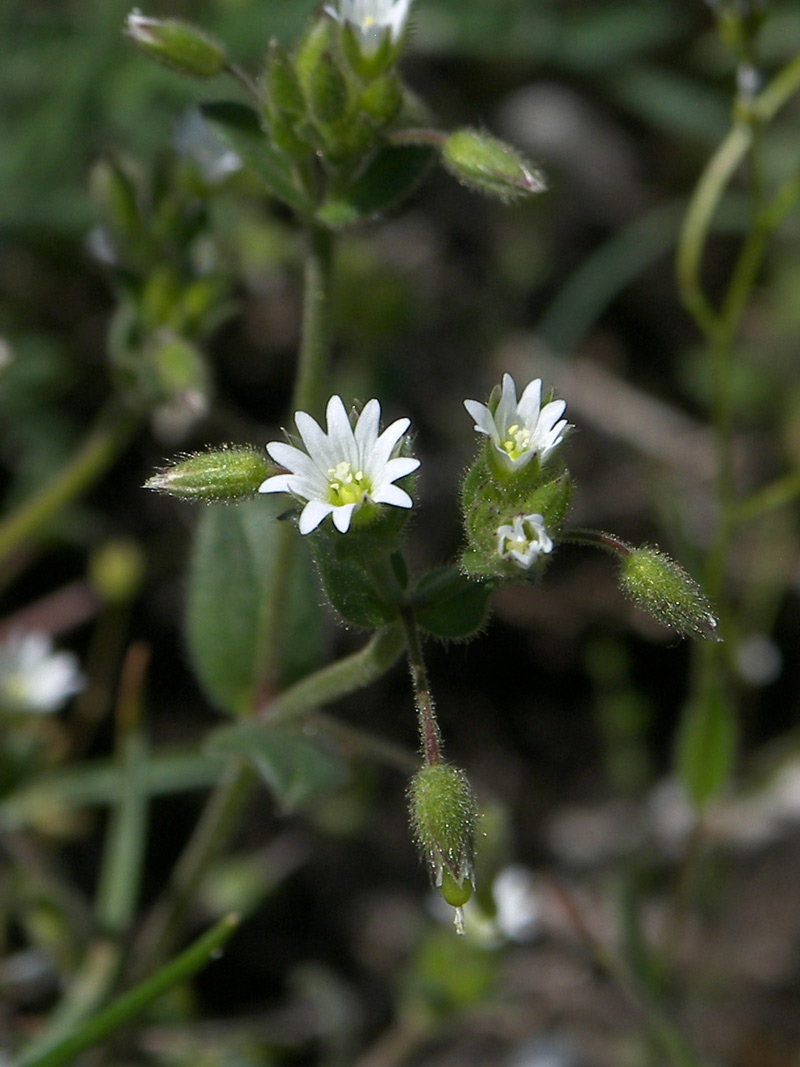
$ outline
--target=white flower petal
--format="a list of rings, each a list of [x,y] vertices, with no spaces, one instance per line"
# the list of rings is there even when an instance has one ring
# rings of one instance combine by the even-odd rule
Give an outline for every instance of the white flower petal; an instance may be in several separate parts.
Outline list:
[[[347,461],[355,470],[359,465],[360,459],[353,432],[342,400],[338,395],[334,395],[329,400],[326,411],[326,417],[328,433],[328,454],[338,456],[337,462]]]
[[[304,411],[298,411],[295,416],[295,422],[299,433],[308,455],[314,462],[318,456],[324,456],[329,446],[328,436],[314,419]]]
[[[398,486],[392,485],[386,485],[373,495],[374,502],[380,504],[385,504],[405,508],[411,508],[413,504],[412,498],[403,489]]]
[[[410,419],[404,418],[395,421],[388,427],[383,432],[374,443],[372,453],[376,463],[387,464],[397,444],[410,426]]]
[[[379,402],[375,399],[371,399],[364,407],[357,421],[354,433],[354,438],[360,454],[363,454],[372,447],[378,438],[381,409]]]
[[[330,514],[335,510],[332,505],[318,500],[310,500],[305,506],[300,517],[298,527],[301,534],[305,535],[311,532]]]
[[[405,477],[412,473],[419,468],[420,464],[419,460],[413,457],[397,457],[388,461],[385,468],[385,474],[386,480],[392,482]]]
[[[341,533],[346,533],[349,529],[353,513],[357,505],[355,504],[347,504],[333,509],[333,522],[336,529]]]
[[[277,492],[292,492],[292,485],[295,480],[294,476],[290,474],[272,476],[262,482],[258,489],[259,493],[265,494]]]
[[[481,432],[490,436],[496,432],[494,419],[488,407],[480,402],[472,400],[464,400],[464,406],[475,422],[475,430]]]

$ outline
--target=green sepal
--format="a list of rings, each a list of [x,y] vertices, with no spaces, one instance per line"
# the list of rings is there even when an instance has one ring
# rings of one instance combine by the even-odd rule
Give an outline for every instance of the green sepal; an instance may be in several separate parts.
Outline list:
[[[442,886],[444,871],[448,872],[457,885],[462,886],[465,881],[472,881],[474,872],[475,836],[477,821],[477,802],[465,772],[459,768],[446,763],[424,765],[411,780],[408,791],[411,825],[414,839],[422,855],[429,865],[435,883]]]
[[[231,715],[245,716],[253,713],[260,696],[270,650],[265,643],[278,637],[268,632],[274,623],[272,599],[278,577],[280,528],[275,520],[281,512],[281,502],[268,496],[233,506],[212,505],[203,511],[196,530],[189,572],[186,636],[190,659],[199,682],[212,703]],[[318,663],[323,636],[315,578],[306,554],[295,553],[291,578],[292,595],[288,597],[286,615],[277,621],[283,653],[279,680],[282,684],[304,675]]]
[[[340,784],[346,779],[347,769],[340,756],[322,741],[305,736],[300,728],[271,726],[268,722],[260,723],[247,723],[220,728],[210,734],[204,747],[211,756],[248,760],[253,764],[281,806],[288,810],[294,810]]]
[[[288,55],[278,41],[274,39],[270,42],[266,69],[263,82],[270,114],[286,114],[296,118],[306,114],[306,103],[298,75]]]
[[[204,503],[233,503],[253,498],[264,480],[274,473],[274,467],[267,459],[263,452],[251,446],[226,446],[190,456],[181,457],[146,481],[145,488],[167,493],[180,499]]]
[[[522,515],[541,515],[549,535],[555,543],[561,531],[572,496],[572,483],[568,471],[564,470],[556,477],[548,476],[548,481],[542,481],[543,474],[539,465],[529,464],[514,480],[495,481],[486,452],[482,452],[466,475],[462,488],[462,504],[467,545],[461,559],[462,570],[466,574],[485,579],[494,578],[516,581],[528,581],[540,576],[551,556],[543,554],[531,569],[526,571],[512,561],[501,559],[497,551],[497,531],[500,526],[513,523],[514,517]]]
[[[442,162],[445,168],[463,184],[471,189],[507,202],[543,192],[547,186],[541,174],[515,150],[508,145],[484,132],[472,129],[461,129],[447,136],[441,148]]]
[[[268,136],[262,128],[257,113],[247,106],[231,102],[218,102],[201,105],[202,114],[218,131],[229,146],[235,151],[250,170],[273,194],[302,216],[308,216],[313,210],[313,205],[295,182],[291,159],[271,145]]]
[[[422,629],[439,638],[449,640],[465,640],[484,629],[489,610],[489,600],[494,588],[492,582],[479,582],[468,578],[451,567],[443,567],[424,576],[417,585],[411,599],[415,620]]]
[[[681,634],[716,642],[722,641],[718,629],[718,622],[705,595],[699,585],[677,562],[657,548],[646,546],[635,548],[618,543],[625,549],[619,556],[619,580],[622,591],[639,606],[664,625],[671,627]]]
[[[309,107],[313,117],[324,131],[328,131],[345,117],[349,101],[348,85],[335,60],[326,53],[320,56],[316,65],[309,75],[306,91]]]
[[[360,108],[376,124],[384,126],[393,120],[399,113],[403,105],[403,91],[399,78],[391,72],[369,83],[363,90],[360,100]]]
[[[361,171],[340,188],[330,191],[316,213],[316,218],[325,225],[335,229],[367,221],[387,212],[409,196],[423,178],[435,155],[434,151],[426,146],[383,146],[374,153]]]

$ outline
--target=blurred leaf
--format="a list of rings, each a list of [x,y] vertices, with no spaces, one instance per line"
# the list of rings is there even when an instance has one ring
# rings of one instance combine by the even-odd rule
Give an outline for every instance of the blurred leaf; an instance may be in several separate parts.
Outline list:
[[[272,193],[304,217],[313,209],[311,204],[295,183],[290,162],[287,157],[273,148],[268,135],[262,128],[255,111],[241,104],[229,102],[206,103],[201,106],[202,114],[218,131],[226,142]]]
[[[701,810],[724,791],[730,779],[734,764],[737,738],[737,725],[732,704],[722,685],[715,683],[698,701],[685,708],[677,739],[677,768],[680,779],[689,797],[697,809]]]
[[[107,759],[80,765],[70,771],[58,771],[40,775],[37,779],[0,802],[0,825],[15,829],[37,822],[46,825],[49,811],[117,803],[121,795],[122,785],[116,763]],[[191,750],[151,755],[143,765],[141,788],[149,797],[205,788],[217,783],[226,766],[218,759]]]
[[[434,158],[435,152],[432,148],[417,146],[395,146],[380,148],[361,174],[342,193],[330,195],[317,211],[317,218],[326,225],[336,228],[371,219],[388,211],[413,192]]]
[[[253,763],[282,806],[293,809],[341,783],[346,775],[346,768],[339,756],[321,743],[304,736],[301,730],[283,727],[273,727],[266,723],[248,723],[236,726],[221,728],[210,735],[206,746],[211,754],[246,759]]]
[[[272,595],[280,562],[278,549],[281,533],[276,518],[283,504],[275,500],[261,497],[235,506],[213,505],[204,510],[196,531],[190,571],[187,613],[187,639],[191,660],[199,680],[211,700],[228,713],[243,715],[251,712],[263,679],[265,630],[270,621]],[[297,552],[293,558],[293,594],[288,598],[289,614],[282,620],[283,648],[289,658],[283,673],[290,679],[305,673],[317,659],[322,635],[318,613],[316,588],[307,555]]]

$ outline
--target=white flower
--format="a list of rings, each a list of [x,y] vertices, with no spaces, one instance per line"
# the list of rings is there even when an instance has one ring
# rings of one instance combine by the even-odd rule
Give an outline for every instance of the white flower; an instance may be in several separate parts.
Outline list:
[[[326,6],[325,11],[338,21],[352,27],[365,54],[370,55],[378,51],[388,31],[392,45],[397,43],[403,32],[413,0],[338,0],[337,7]]]
[[[541,407],[541,378],[529,382],[518,402],[514,379],[508,374],[504,374],[501,395],[494,411],[485,405],[473,400],[464,401],[465,408],[475,421],[475,429],[491,438],[500,468],[510,473],[520,471],[537,455],[542,463],[562,441],[568,424],[562,417],[566,407],[565,400],[554,400]]]
[[[25,634],[12,633],[0,646],[0,709],[14,713],[48,714],[56,711],[71,697],[84,688],[85,680],[79,671],[77,658],[70,652],[54,652],[50,637],[43,633],[34,632]]]
[[[263,493],[288,492],[307,501],[299,520],[301,534],[309,534],[331,513],[335,529],[344,534],[349,530],[354,510],[365,502],[411,508],[412,500],[404,490],[392,483],[418,469],[419,459],[397,455],[399,442],[411,423],[407,418],[397,420],[379,435],[380,405],[376,399],[370,400],[363,409],[353,430],[341,398],[333,395],[326,406],[327,434],[308,413],[297,411],[294,420],[307,452],[287,443],[273,442],[266,446],[269,456],[291,473],[266,478],[258,490]]]
[[[512,560],[522,569],[529,570],[541,554],[549,554],[553,548],[553,543],[545,527],[543,516],[539,514],[515,516],[512,523],[501,525],[496,531],[498,555],[505,560]]]

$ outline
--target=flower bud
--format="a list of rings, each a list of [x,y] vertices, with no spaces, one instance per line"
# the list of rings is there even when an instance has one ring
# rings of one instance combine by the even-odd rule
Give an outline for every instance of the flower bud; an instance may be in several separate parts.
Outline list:
[[[477,818],[476,799],[464,771],[449,764],[425,764],[410,782],[409,793],[411,825],[415,842],[430,867],[433,879],[446,902],[456,909],[456,926],[461,931],[460,909],[471,897],[474,879],[474,842]]]
[[[181,459],[149,478],[145,484],[146,488],[170,494],[184,500],[207,503],[225,502],[230,503],[253,498],[266,477],[274,474],[274,468],[259,450],[248,446],[238,447],[229,447],[197,454]]]
[[[222,73],[227,63],[227,56],[223,47],[219,42],[194,25],[175,19],[162,20],[145,17],[137,10],[133,10],[127,17],[124,33],[146,54],[181,74],[203,78],[212,78]]]
[[[673,628],[685,636],[692,636],[719,642],[718,622],[707,599],[698,585],[676,562],[656,548],[648,547],[629,549],[620,556],[620,583],[622,590],[642,608],[662,623]]]
[[[518,153],[503,142],[485,133],[472,129],[461,129],[449,135],[442,146],[442,162],[446,169],[463,184],[476,191],[507,201],[542,192],[547,188],[542,175]]]

